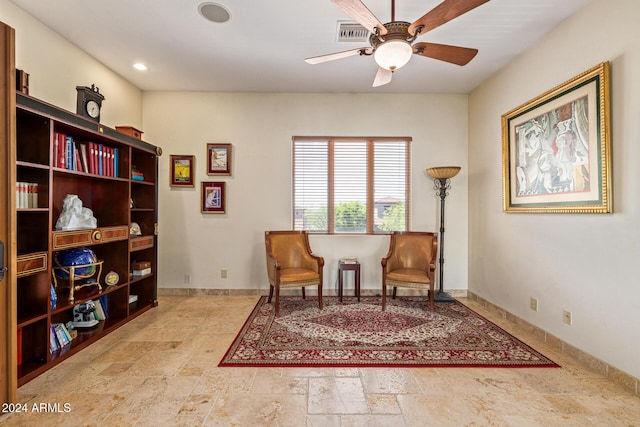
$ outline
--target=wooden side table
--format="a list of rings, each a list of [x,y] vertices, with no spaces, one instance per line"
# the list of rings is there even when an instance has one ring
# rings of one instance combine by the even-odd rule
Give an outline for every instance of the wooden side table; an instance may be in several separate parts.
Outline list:
[[[360,302],[360,262],[351,263],[339,262],[338,294],[340,303],[343,301],[343,272],[348,271],[354,271],[355,277],[355,294],[357,298],[358,302]]]

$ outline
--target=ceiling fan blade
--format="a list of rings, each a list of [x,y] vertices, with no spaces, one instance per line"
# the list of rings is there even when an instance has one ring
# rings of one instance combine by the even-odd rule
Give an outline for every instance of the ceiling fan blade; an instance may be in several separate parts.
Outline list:
[[[340,59],[351,56],[364,54],[369,47],[364,47],[366,48],[361,48],[329,54],[314,57],[306,58],[305,61],[310,64],[317,64],[334,60]]]
[[[431,43],[417,43],[413,45],[413,53],[418,55],[435,59],[451,63],[462,66],[467,64],[475,57],[478,52],[478,49]]]
[[[386,34],[387,30],[384,26],[366,6],[359,0],[330,0],[348,15],[366,28],[372,33],[375,33],[375,28],[378,28],[380,35]]]
[[[424,26],[419,33],[423,34],[434,29],[459,16],[489,1],[490,0],[444,0],[444,1],[420,18],[410,25],[408,30],[411,35],[415,35],[417,27]]]
[[[379,67],[372,86],[377,87],[390,83],[392,79],[393,72],[384,68],[380,67]]]

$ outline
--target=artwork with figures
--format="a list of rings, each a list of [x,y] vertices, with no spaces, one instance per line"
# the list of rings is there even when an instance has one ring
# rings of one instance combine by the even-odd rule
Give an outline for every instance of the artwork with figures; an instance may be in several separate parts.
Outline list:
[[[520,196],[556,193],[590,191],[588,134],[587,97],[580,98],[529,120],[515,128],[517,158],[516,163],[516,192]]]
[[[503,208],[505,212],[566,213],[612,213],[609,94],[609,65],[605,62],[591,69],[502,115],[503,163]]]
[[[232,148],[231,144],[215,144],[211,143],[207,145],[207,175],[231,175]]]

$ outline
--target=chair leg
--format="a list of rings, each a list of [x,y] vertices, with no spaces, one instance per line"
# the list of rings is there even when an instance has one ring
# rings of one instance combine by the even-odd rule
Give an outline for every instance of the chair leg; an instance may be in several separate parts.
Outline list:
[[[435,298],[433,286],[432,284],[430,287],[428,298],[429,296],[430,311],[430,315],[432,319],[434,316],[434,304]]]
[[[274,286],[270,284],[270,286],[268,300],[267,302],[269,303],[273,300],[272,299],[273,294]]]
[[[395,299],[396,299],[397,289],[397,287],[393,287],[392,298]]]
[[[279,287],[276,287],[275,292],[275,316],[278,317],[279,315],[280,304],[279,291]]]
[[[305,292],[305,288],[303,285],[302,290],[302,298],[305,299],[306,299]]]
[[[385,284],[383,280],[382,291],[382,311],[385,311],[386,303],[386,299],[387,291],[386,282]]]
[[[322,290],[322,285],[321,283],[318,287],[318,293],[319,309],[322,310],[323,308]]]

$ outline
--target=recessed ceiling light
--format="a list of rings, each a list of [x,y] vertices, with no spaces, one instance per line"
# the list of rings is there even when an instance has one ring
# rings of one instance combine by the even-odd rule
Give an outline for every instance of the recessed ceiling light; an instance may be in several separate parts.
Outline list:
[[[147,70],[147,66],[141,63],[136,63],[132,65],[134,66],[133,67],[138,70],[142,71],[146,71]]]
[[[199,5],[198,8],[199,13],[206,19],[213,22],[218,23],[224,23],[230,20],[231,15],[227,8],[217,3],[209,2],[204,2]]]

